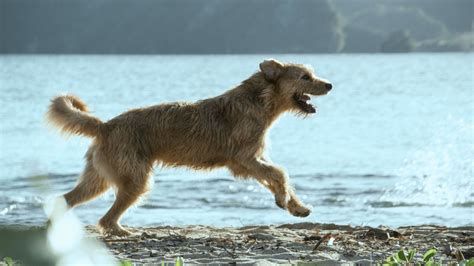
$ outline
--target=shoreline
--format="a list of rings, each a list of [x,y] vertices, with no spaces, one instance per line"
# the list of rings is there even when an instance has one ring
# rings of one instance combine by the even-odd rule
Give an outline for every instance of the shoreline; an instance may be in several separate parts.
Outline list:
[[[310,223],[298,223],[270,226],[247,226],[235,228],[230,227],[192,226],[180,227],[162,226],[158,227],[128,228],[133,234],[127,238],[102,237],[94,226],[86,226],[88,236],[102,241],[117,259],[134,263],[151,263],[172,262],[180,256],[186,264],[202,264],[225,263],[253,265],[317,263],[342,264],[360,263],[365,264],[380,263],[401,249],[417,249],[415,260],[420,260],[424,252],[434,247],[438,250],[434,259],[444,263],[461,261],[460,254],[467,260],[474,256],[474,226],[452,227],[429,225],[405,226],[394,229],[382,226],[376,227]]]

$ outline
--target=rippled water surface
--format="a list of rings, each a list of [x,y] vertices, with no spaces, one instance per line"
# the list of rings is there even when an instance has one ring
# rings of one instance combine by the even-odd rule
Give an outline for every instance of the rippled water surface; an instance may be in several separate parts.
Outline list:
[[[303,219],[293,217],[276,207],[271,194],[252,181],[235,181],[225,169],[209,172],[195,172],[182,169],[155,169],[154,188],[147,198],[125,215],[122,223],[136,226],[202,224],[228,226],[296,222],[329,222],[358,225],[388,225],[393,226],[431,223],[455,226],[474,223],[473,161],[474,139],[473,54],[454,54],[358,55],[295,55],[273,56],[279,59],[313,65],[318,75],[331,80],[335,87],[330,95],[312,100],[318,107],[318,114],[304,119],[289,114],[282,117],[274,126],[269,136],[270,141],[269,154],[273,161],[287,169],[296,188],[303,201],[313,206],[313,215]],[[70,92],[80,96],[100,119],[107,120],[130,108],[181,100],[192,101],[216,95],[237,84],[257,70],[258,63],[269,55],[246,56],[0,56],[0,88],[1,92],[0,125],[0,224],[44,224],[43,202],[51,197],[72,189],[84,164],[82,157],[90,143],[90,139],[75,137],[64,139],[56,130],[46,127],[43,117],[50,98],[60,93]],[[106,211],[115,197],[112,190],[102,197],[74,210],[84,223],[95,223]]]

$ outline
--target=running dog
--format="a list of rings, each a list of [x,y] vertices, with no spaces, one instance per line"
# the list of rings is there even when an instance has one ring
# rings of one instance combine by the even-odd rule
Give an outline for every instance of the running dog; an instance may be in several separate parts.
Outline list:
[[[211,169],[219,167],[227,167],[237,178],[253,178],[273,193],[277,207],[288,210],[293,216],[305,217],[310,214],[310,209],[302,204],[289,184],[288,177],[284,170],[270,162],[264,155],[266,133],[274,121],[284,112],[291,111],[299,114],[308,115],[316,112],[315,108],[309,101],[311,95],[326,95],[332,88],[331,82],[317,77],[309,68],[299,64],[283,63],[270,59],[259,64],[260,70],[237,86],[218,96],[193,103],[182,102],[166,103],[128,111],[104,123],[90,114],[85,103],[75,96],[67,95],[54,98],[47,113],[47,119],[65,133],[81,135],[94,138],[85,156],[86,166],[75,188],[63,196],[69,208],[93,199],[106,191],[110,186],[116,187],[116,198],[112,208],[99,220],[99,226],[104,234],[123,236],[131,234],[119,224],[119,220],[126,210],[148,191],[150,177],[154,164],[158,163],[169,167],[185,166],[194,169]]]

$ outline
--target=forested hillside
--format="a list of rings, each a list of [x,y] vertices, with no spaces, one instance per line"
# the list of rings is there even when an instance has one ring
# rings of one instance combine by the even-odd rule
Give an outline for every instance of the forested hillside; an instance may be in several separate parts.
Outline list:
[[[258,0],[96,0],[92,1],[76,0],[1,0],[0,19],[0,53],[127,53],[131,54],[170,53],[322,53],[349,52],[395,52],[424,51],[459,51],[472,50],[472,1],[468,0],[359,0],[355,1],[339,0]]]

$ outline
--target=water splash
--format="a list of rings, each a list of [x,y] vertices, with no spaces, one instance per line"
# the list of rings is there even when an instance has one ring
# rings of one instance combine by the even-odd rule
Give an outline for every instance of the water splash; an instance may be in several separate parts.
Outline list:
[[[4,208],[0,211],[0,215],[5,215],[9,212],[10,212],[18,207],[17,206],[16,204],[12,204],[10,205],[9,206]]]
[[[49,219],[50,224],[47,230],[47,240],[51,252],[55,257],[56,261],[56,265],[70,265],[74,264],[83,265],[118,265],[117,261],[108,251],[104,244],[93,238],[87,238],[86,233],[79,220],[71,210],[69,212],[64,198],[60,197],[53,200],[45,201],[44,208],[45,213]]]
[[[386,191],[380,200],[384,201],[408,204],[418,204],[432,206],[456,206],[471,207],[474,201],[472,173],[473,173],[473,137],[474,127],[473,123],[451,117],[447,117],[443,122],[426,142],[423,146],[405,160],[404,164],[397,172],[402,179],[396,183],[394,187]]]

